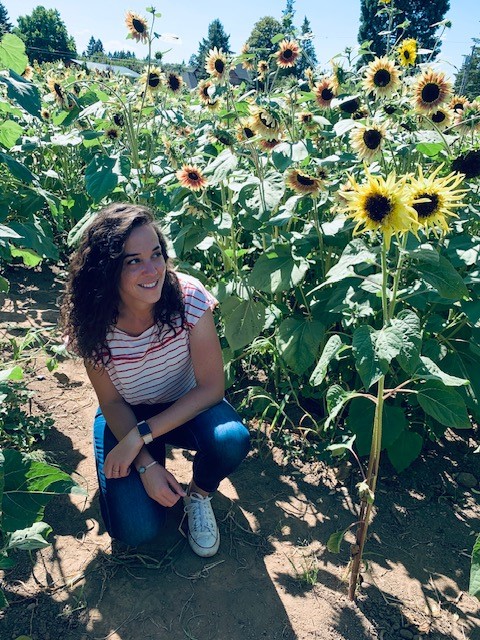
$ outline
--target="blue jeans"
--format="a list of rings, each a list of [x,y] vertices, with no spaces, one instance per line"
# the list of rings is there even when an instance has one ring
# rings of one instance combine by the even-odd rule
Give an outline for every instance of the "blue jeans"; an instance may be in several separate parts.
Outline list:
[[[210,493],[216,490],[222,480],[235,470],[249,451],[250,439],[248,430],[242,423],[237,413],[225,399],[163,436],[154,439],[147,447],[153,458],[165,465],[165,444],[196,451],[193,466],[193,478],[198,487]],[[138,473],[133,465],[129,476],[117,479],[106,479],[103,470],[105,457],[118,442],[106,423],[104,416],[99,408],[94,421],[94,448],[100,492],[100,506],[105,525],[110,536],[134,547],[154,539],[165,525],[168,508],[161,505],[148,496]],[[147,419],[167,408],[169,404],[130,405],[138,420]]]

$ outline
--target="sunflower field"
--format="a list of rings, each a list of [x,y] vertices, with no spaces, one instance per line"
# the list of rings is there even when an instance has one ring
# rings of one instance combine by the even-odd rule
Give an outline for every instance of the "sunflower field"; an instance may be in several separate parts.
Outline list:
[[[219,326],[229,390],[243,399],[244,413],[285,447],[328,461],[352,455],[359,463],[362,481],[358,484],[360,511],[356,542],[352,547],[352,598],[376,488],[380,457],[383,452],[398,474],[417,460],[426,442],[441,439],[447,429],[470,430],[480,419],[480,224],[479,193],[480,159],[480,103],[453,93],[451,81],[412,39],[395,43],[387,54],[362,65],[364,50],[335,57],[327,71],[310,67],[300,80],[290,73],[303,55],[300,43],[277,35],[277,54],[262,60],[246,46],[236,58],[213,48],[205,63],[209,77],[190,90],[180,75],[165,72],[152,60],[138,80],[61,64],[29,67],[22,40],[8,33],[0,42],[0,177],[0,290],[8,295],[8,264],[20,262],[31,268],[43,261],[66,263],[69,251],[99,209],[110,201],[133,201],[153,207],[169,239],[179,268],[200,278],[220,300]],[[132,37],[147,44],[151,55],[158,15],[152,9],[147,18],[129,12],[126,25]],[[234,70],[242,68],[247,79],[231,82]],[[331,549],[339,548],[342,532],[329,542]]]

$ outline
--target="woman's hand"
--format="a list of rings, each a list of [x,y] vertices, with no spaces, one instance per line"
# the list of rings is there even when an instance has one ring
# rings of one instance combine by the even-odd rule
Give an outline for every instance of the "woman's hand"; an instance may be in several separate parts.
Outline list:
[[[128,476],[130,472],[130,466],[140,451],[144,443],[135,427],[108,453],[104,463],[104,473],[106,478],[120,478]]]
[[[171,507],[182,497],[186,496],[186,493],[173,475],[169,472],[160,464],[156,464],[149,468],[140,476],[146,491],[150,498],[156,501],[163,506],[167,507]]]

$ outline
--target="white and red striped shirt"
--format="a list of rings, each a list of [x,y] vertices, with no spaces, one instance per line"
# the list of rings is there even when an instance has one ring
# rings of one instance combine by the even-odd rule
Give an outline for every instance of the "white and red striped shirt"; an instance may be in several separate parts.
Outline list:
[[[196,386],[196,382],[189,347],[189,332],[208,308],[213,309],[218,302],[196,278],[185,274],[177,273],[184,299],[186,321],[188,329],[179,328],[181,323],[179,315],[176,321],[177,326],[176,334],[167,326],[154,325],[138,336],[131,336],[116,327],[106,335],[107,341],[111,354],[110,360],[104,366],[118,392],[128,403],[134,405],[144,403],[151,404],[175,401]]]

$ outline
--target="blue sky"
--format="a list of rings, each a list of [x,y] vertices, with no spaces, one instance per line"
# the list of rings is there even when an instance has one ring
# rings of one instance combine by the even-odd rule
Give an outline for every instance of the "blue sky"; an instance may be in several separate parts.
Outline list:
[[[181,38],[181,44],[155,43],[155,49],[165,50],[172,49],[165,57],[166,62],[187,62],[191,54],[197,51],[199,41],[207,35],[208,24],[219,17],[230,39],[231,50],[238,51],[249,35],[255,22],[265,15],[271,15],[279,19],[286,4],[285,0],[242,0],[235,2],[212,0],[186,0],[175,2],[161,0],[152,3],[162,15],[156,24],[156,31],[160,33],[173,33]],[[134,50],[137,55],[144,57],[148,48],[125,39],[126,33],[124,17],[128,9],[146,16],[145,8],[150,3],[134,1],[127,3],[123,1],[103,2],[96,0],[40,0],[36,2],[28,0],[2,0],[13,24],[20,15],[29,15],[37,5],[58,10],[70,33],[75,39],[79,53],[85,49],[91,36],[101,39],[107,51],[126,49]],[[296,0],[294,6],[295,12],[294,23],[300,27],[305,14],[310,21],[315,38],[314,43],[320,65],[326,66],[329,60],[347,47],[356,45],[360,10],[360,0]],[[480,37],[480,0],[450,0],[451,8],[446,17],[451,20],[453,26],[445,35],[442,47],[441,64],[444,69],[454,75],[455,67],[461,66],[464,55],[470,51],[473,37]]]

